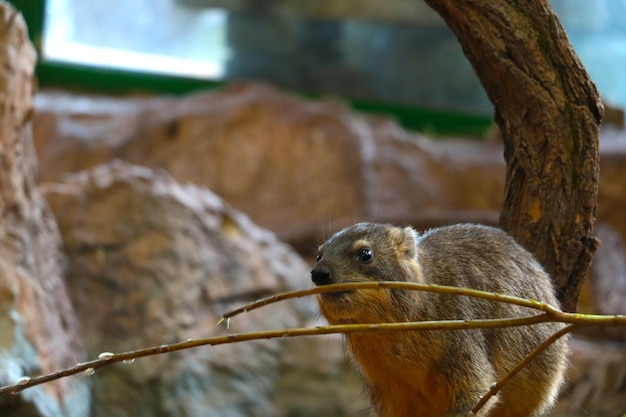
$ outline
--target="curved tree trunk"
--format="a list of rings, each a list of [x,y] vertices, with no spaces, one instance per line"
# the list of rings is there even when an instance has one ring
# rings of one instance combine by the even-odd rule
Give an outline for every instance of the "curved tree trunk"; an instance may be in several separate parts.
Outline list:
[[[518,241],[534,254],[553,277],[564,310],[576,310],[581,285],[598,243],[593,236],[599,168],[598,137],[603,108],[597,91],[574,52],[560,23],[545,0],[424,0],[441,15],[457,36],[467,57],[473,66],[495,108],[495,119],[504,137],[507,168],[506,187],[500,222]]]

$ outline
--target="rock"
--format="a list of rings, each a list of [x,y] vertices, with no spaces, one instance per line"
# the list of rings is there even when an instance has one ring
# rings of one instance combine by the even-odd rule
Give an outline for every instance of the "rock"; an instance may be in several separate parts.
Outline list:
[[[608,327],[588,327],[580,329],[576,332],[577,337],[571,339],[571,364],[563,391],[553,417],[580,417],[592,415],[596,417],[605,417],[622,416],[626,414],[626,344],[626,328],[622,325]],[[601,243],[592,262],[590,275],[581,299],[583,303],[582,309],[599,314],[613,315],[626,313],[626,268],[624,240],[616,230],[604,223],[599,223],[595,229]]]
[[[341,335],[333,335],[328,337],[294,338],[286,341],[286,349],[281,358],[281,375],[276,385],[276,395],[274,401],[277,411],[274,415],[284,417],[317,417],[321,416],[348,417],[371,417],[369,400],[364,392],[363,383],[355,370],[348,366],[343,353]]]
[[[35,183],[36,158],[33,145],[30,121],[32,115],[33,75],[36,53],[28,38],[23,18],[8,4],[0,1],[0,335],[0,386],[15,384],[20,377],[52,372],[77,363],[83,355],[77,336],[77,321],[67,295],[63,278],[65,258],[60,250],[60,239],[56,224]],[[76,380],[66,379],[48,384],[44,387],[31,388],[16,395],[0,396],[0,407],[3,416],[55,417],[67,415],[86,416],[89,402],[87,387]]]
[[[35,122],[37,145],[42,160],[40,178],[47,180],[115,158],[127,160],[139,165],[164,168],[179,180],[207,186],[235,207],[249,214],[257,224],[268,228],[306,254],[335,230],[361,220],[412,224],[424,228],[450,223],[469,221],[497,224],[504,183],[505,166],[501,141],[435,140],[403,130],[393,121],[356,114],[336,101],[305,101],[261,85],[231,85],[218,91],[193,94],[178,100],[162,98],[92,98],[61,93],[42,93],[37,98]],[[626,163],[626,131],[610,126],[602,129],[600,145],[602,174],[599,192],[598,220],[613,228],[626,240],[626,199],[623,194]]]
[[[119,158],[139,165],[166,169],[178,180],[206,186],[236,208],[250,215],[254,222],[274,231],[280,236],[294,238],[297,231],[315,229],[330,233],[333,222],[418,218],[435,215],[449,218],[451,213],[461,210],[467,212],[498,211],[505,178],[501,144],[470,142],[457,140],[433,141],[417,134],[404,131],[393,121],[357,115],[340,103],[332,101],[306,101],[264,86],[250,84],[232,86],[217,91],[194,94],[180,100],[152,99],[92,99],[56,93],[43,93],[38,96],[35,129],[41,161],[40,179],[47,182],[63,173],[85,169],[112,158]]]
[[[623,416],[626,412],[626,404],[624,400],[626,396],[626,343],[611,343],[604,341],[593,341],[576,338],[572,338],[570,344],[572,350],[571,359],[572,365],[570,366],[565,385],[562,390],[561,399],[550,417],[582,417],[586,416],[601,417],[614,417]]]
[[[598,206],[597,217],[599,221],[605,223],[614,229],[621,235],[622,239],[626,239],[626,216],[622,215],[626,210],[626,196],[624,192],[626,181],[626,163],[626,130],[608,126],[601,130],[600,145],[600,164],[601,174],[599,187]]]
[[[61,182],[45,185],[46,195],[58,220],[69,259],[68,283],[70,295],[81,320],[82,337],[91,358],[104,351],[117,352],[224,334],[227,328],[216,324],[224,312],[267,295],[309,286],[309,265],[271,233],[256,226],[244,215],[230,207],[210,191],[190,185],[180,185],[166,173],[115,161],[90,170],[69,175]],[[339,369],[346,370],[339,340],[335,338],[320,341],[276,339],[202,348],[140,359],[131,365],[115,365],[99,370],[91,379],[93,398],[92,416],[269,416],[310,416],[341,411],[353,406],[337,395],[346,389],[341,385],[347,378],[334,379]],[[230,323],[230,332],[242,332],[310,326],[318,315],[310,299],[277,304],[233,318]],[[311,399],[302,401],[303,389],[311,390]],[[356,377],[352,375],[354,389],[360,386]]]
[[[591,274],[588,285],[590,307],[590,311],[599,314],[614,315],[618,314],[626,315],[626,245],[618,232],[605,224],[596,225],[596,232],[600,245],[592,261]],[[603,327],[592,327],[583,330],[594,335],[596,339],[609,338],[626,342],[626,327],[622,326]]]

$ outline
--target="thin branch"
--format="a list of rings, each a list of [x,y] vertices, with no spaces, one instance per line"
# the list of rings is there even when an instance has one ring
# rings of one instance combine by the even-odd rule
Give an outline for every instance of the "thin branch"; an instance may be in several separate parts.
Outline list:
[[[491,386],[490,390],[485,394],[472,410],[470,416],[476,415],[479,410],[487,403],[489,399],[499,392],[502,387],[511,379],[547,348],[558,339],[571,332],[577,326],[573,324],[570,324],[552,335],[552,336],[545,340],[539,345],[503,377],[501,379]]]
[[[8,393],[16,394],[24,389],[80,373],[91,375],[98,369],[115,363],[133,360],[137,358],[173,352],[203,346],[211,346],[255,340],[276,338],[334,334],[339,333],[374,332],[432,330],[447,330],[493,328],[520,326],[552,321],[552,317],[547,314],[543,314],[517,318],[497,319],[433,321],[394,323],[368,324],[356,324],[320,326],[313,328],[294,328],[235,334],[207,338],[197,339],[138,350],[120,353],[102,352],[98,359],[81,363],[69,368],[53,373],[31,378],[26,377],[19,380],[16,384],[0,387],[0,395]]]
[[[279,294],[259,300],[224,314],[218,324],[225,320],[229,323],[231,318],[236,315],[280,301],[309,295],[358,289],[406,289],[424,291],[443,294],[451,294],[479,298],[508,303],[544,311],[544,315],[534,317],[551,317],[551,321],[555,322],[601,325],[626,325],[626,317],[618,315],[613,316],[591,315],[585,315],[573,313],[565,313],[550,305],[536,300],[530,300],[518,297],[464,288],[427,284],[399,282],[369,282],[367,283],[356,283],[334,284],[310,289]],[[503,385],[520,371],[531,361],[555,341],[572,330],[577,324],[571,324],[544,341],[534,350],[511,370],[499,381],[493,385],[488,393],[484,395],[474,408],[470,415],[474,415],[485,405],[487,401],[501,389]]]
[[[379,281],[377,282],[360,282],[326,285],[303,290],[282,293],[258,300],[226,313],[219,319],[218,324],[229,320],[234,316],[281,301],[306,296],[330,292],[338,292],[365,289],[403,289],[436,293],[450,295],[465,296],[512,304],[539,310],[553,318],[548,321],[574,324],[602,326],[626,325],[626,315],[600,315],[564,312],[546,303],[530,299],[466,288],[439,285],[389,281]]]
[[[119,362],[128,362],[137,358],[183,350],[207,345],[211,346],[263,339],[333,334],[338,333],[404,331],[474,329],[513,327],[548,322],[560,322],[581,325],[626,325],[626,316],[616,315],[612,316],[566,313],[539,301],[463,288],[411,283],[389,282],[376,282],[372,283],[357,283],[330,285],[306,290],[280,294],[261,300],[225,314],[220,321],[228,320],[235,315],[279,301],[314,294],[361,289],[405,289],[474,297],[514,304],[543,311],[543,314],[532,315],[523,317],[498,319],[426,321],[418,322],[338,325],[274,330],[236,334],[192,340],[121,353],[102,352],[98,359],[78,364],[73,367],[49,374],[31,378],[27,377],[21,378],[16,384],[0,387],[0,395],[9,393],[16,394],[25,389],[80,373],[91,375],[98,369]],[[549,345],[552,338],[539,346]]]
[[[358,282],[326,285],[303,290],[294,291],[277,294],[254,302],[224,314],[218,323],[235,316],[273,303],[289,299],[330,292],[334,292],[349,291],[359,289],[404,289],[452,295],[473,297],[523,306],[543,311],[549,314],[557,314],[562,311],[548,304],[535,300],[531,300],[513,296],[465,288],[432,284],[426,284],[407,282],[385,281],[379,281],[377,282]]]

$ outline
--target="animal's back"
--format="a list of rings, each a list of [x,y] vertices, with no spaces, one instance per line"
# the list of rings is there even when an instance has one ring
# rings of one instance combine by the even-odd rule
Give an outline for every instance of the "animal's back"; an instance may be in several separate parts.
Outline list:
[[[418,257],[425,281],[438,284],[464,287],[542,301],[554,306],[559,306],[550,278],[535,259],[502,230],[490,227],[474,225],[456,225],[431,230],[417,239]],[[556,342],[503,387],[499,397],[499,402],[489,414],[493,417],[516,417],[542,415],[544,406],[553,402],[545,399],[556,397],[566,365],[567,340],[563,338]],[[544,323],[537,325],[499,329],[480,330],[496,377],[500,379],[504,375],[545,339],[563,327],[560,323]],[[464,297],[453,297],[443,296],[436,304],[433,319],[469,319],[519,317],[536,313],[538,311],[514,305]]]

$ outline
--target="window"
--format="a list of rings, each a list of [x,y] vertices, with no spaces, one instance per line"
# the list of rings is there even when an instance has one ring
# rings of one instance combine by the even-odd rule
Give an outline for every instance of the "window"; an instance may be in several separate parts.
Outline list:
[[[49,0],[47,4],[45,29],[43,39],[43,58],[75,64],[107,67],[220,80],[223,76],[223,64],[226,59],[225,35],[226,12],[218,9],[200,9],[185,7],[172,0],[95,0],[91,1],[75,0]]]
[[[255,78],[267,81],[287,89],[308,93],[341,95],[366,110],[390,110],[408,127],[427,128],[433,117],[432,109],[450,124],[451,118],[470,129],[483,129],[491,122],[492,107],[454,36],[438,15],[422,2],[414,0],[182,0],[36,0],[46,6],[42,46],[43,65],[38,73],[44,85],[48,79],[46,71],[55,68],[58,82],[69,69],[84,68],[133,71],[136,75],[125,85],[131,89],[139,85],[162,92],[169,80],[179,80],[171,89],[182,91],[206,86],[210,82]],[[624,109],[626,101],[626,0],[550,0],[580,58],[607,101]],[[106,72],[97,82],[106,83],[113,75]],[[159,74],[166,78],[149,78],[150,74]],[[66,75],[65,79],[76,80],[80,77]],[[35,0],[15,1],[26,4]]]
[[[332,93],[349,97],[435,107],[490,111],[490,104],[454,36],[439,17],[424,4],[413,0],[389,0],[384,8],[370,4],[375,10],[368,12],[359,11],[355,0],[334,0],[335,7],[329,10],[320,7],[320,2],[298,0],[290,2],[251,0],[237,2],[223,2],[208,0],[96,0],[48,0],[43,46],[43,58],[70,63],[110,67],[211,79],[235,79],[260,78],[286,88],[315,93]],[[231,3],[230,9],[216,8],[217,4]]]

